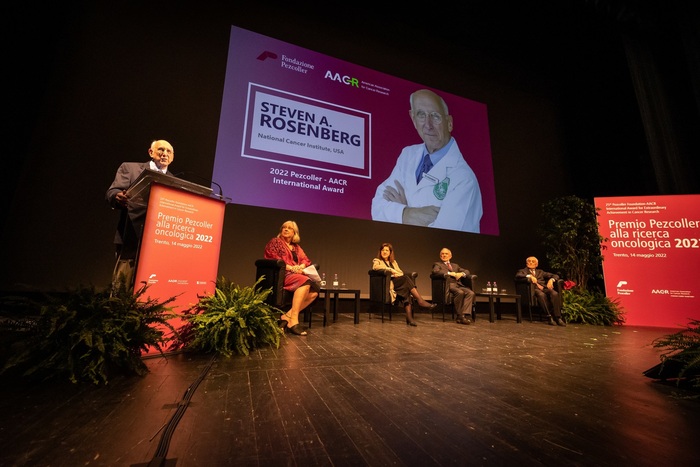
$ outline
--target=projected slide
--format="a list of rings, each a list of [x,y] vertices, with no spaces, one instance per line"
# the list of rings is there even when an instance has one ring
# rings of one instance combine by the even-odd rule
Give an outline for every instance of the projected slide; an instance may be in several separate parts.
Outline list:
[[[361,219],[401,223],[493,235],[499,234],[487,112],[484,104],[346,62],[233,26],[231,33],[213,177],[233,203]],[[424,157],[420,149],[425,146],[410,114],[410,94],[426,88],[445,100],[449,116],[432,111],[420,114],[429,138],[440,131],[451,128],[452,144],[436,155],[434,164],[419,181],[415,174]],[[430,213],[421,221],[400,216],[406,206]]]
[[[619,300],[626,313],[626,323],[632,325],[667,327],[685,327],[690,319],[700,319],[700,195],[675,195],[671,196],[656,196],[595,198],[595,205],[599,210],[599,233],[607,240],[602,251],[604,257],[603,266],[606,291],[607,296]]]

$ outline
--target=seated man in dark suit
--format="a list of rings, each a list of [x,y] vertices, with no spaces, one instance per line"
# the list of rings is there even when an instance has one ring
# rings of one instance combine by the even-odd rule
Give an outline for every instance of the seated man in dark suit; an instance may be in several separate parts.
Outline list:
[[[559,279],[558,275],[538,269],[538,259],[533,256],[526,258],[526,267],[517,271],[515,277],[515,282],[527,282],[535,284],[534,294],[541,308],[546,311],[548,318],[548,325],[554,325],[565,326],[561,313],[562,303],[561,298],[555,287],[555,282]]]
[[[475,293],[469,288],[460,282],[461,278],[470,274],[469,270],[461,267],[458,264],[450,262],[452,255],[451,251],[444,247],[440,252],[440,261],[434,263],[432,270],[432,274],[441,274],[445,276],[448,293],[452,296],[457,317],[456,322],[459,324],[472,324],[471,317],[472,309],[475,297]]]

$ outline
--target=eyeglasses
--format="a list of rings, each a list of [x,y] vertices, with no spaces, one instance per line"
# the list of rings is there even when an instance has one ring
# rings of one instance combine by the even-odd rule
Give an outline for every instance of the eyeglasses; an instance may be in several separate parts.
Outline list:
[[[443,117],[440,113],[436,112],[427,113],[423,110],[416,112],[415,111],[414,116],[419,123],[424,123],[427,117],[429,116],[433,124],[441,124]]]

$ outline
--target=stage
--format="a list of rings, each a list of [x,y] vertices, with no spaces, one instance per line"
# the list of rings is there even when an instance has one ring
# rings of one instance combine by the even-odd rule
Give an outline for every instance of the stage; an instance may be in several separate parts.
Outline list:
[[[356,466],[541,465],[619,466],[693,465],[700,456],[700,401],[696,392],[646,378],[641,372],[659,363],[660,350],[652,347],[653,340],[675,330],[659,328],[570,325],[564,328],[537,322],[516,323],[514,314],[492,323],[481,313],[474,325],[465,326],[419,313],[417,327],[407,327],[400,314],[384,323],[362,311],[359,324],[353,324],[353,312],[340,313],[338,321],[325,327],[317,313],[308,337],[287,335],[279,349],[260,348],[248,357],[225,358],[181,353],[145,359],[151,373],[143,377],[115,378],[104,388],[64,381],[28,386],[3,383],[0,464],[5,466],[38,465],[65,466],[272,466]]]

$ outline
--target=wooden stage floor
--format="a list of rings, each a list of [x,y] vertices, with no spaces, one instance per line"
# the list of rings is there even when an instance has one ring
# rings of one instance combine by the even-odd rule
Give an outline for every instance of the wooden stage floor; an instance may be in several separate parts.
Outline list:
[[[246,357],[221,358],[208,355],[175,354],[145,360],[151,372],[143,377],[115,378],[105,388],[61,382],[25,387],[3,381],[0,411],[0,466],[351,466],[620,466],[696,465],[700,455],[700,403],[697,392],[645,378],[641,372],[659,363],[659,349],[652,348],[651,342],[674,329],[572,325],[562,328],[525,320],[519,325],[511,315],[491,324],[481,313],[476,323],[465,327],[420,313],[417,327],[407,327],[399,314],[385,323],[364,313],[356,326],[351,313],[341,313],[337,322],[323,328],[316,313],[309,337],[287,336],[279,349],[263,348]]]

